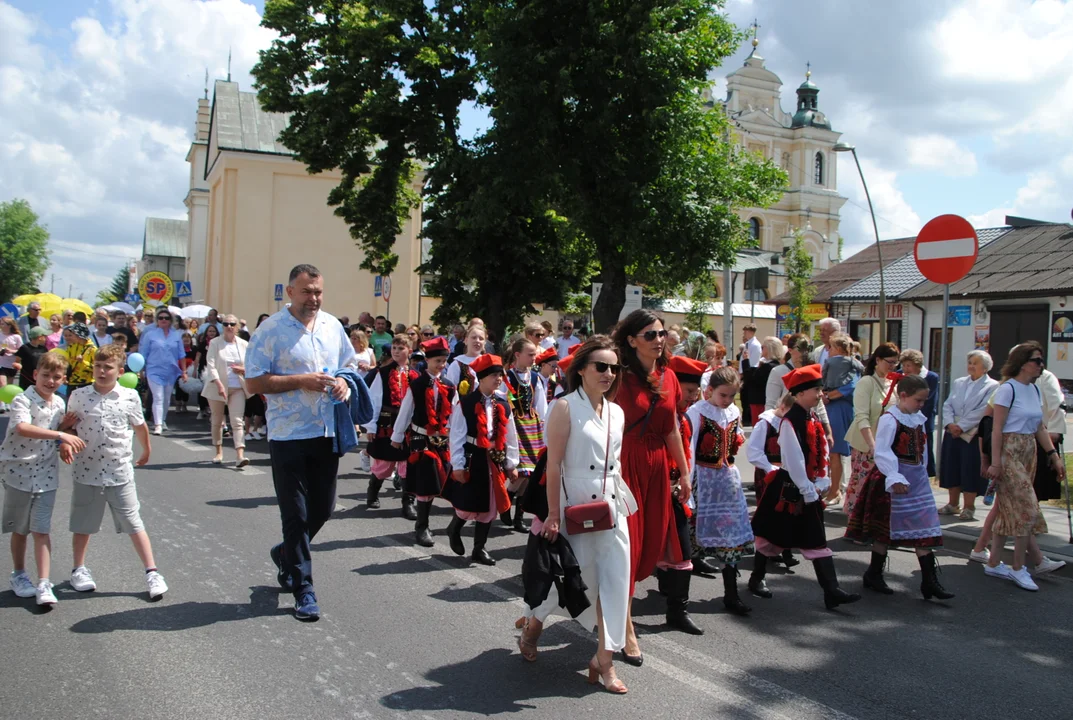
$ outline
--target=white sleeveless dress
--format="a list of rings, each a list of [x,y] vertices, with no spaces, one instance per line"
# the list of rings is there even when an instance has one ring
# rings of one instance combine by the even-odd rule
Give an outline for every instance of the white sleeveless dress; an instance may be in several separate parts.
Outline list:
[[[560,532],[569,542],[579,563],[592,607],[576,619],[590,629],[596,627],[596,600],[600,600],[605,626],[605,650],[620,651],[625,645],[627,611],[629,597],[630,561],[629,537],[626,518],[636,510],[636,502],[621,476],[620,461],[625,414],[618,405],[608,401],[603,404],[602,416],[598,416],[581,390],[566,395],[570,417],[570,432],[562,468],[564,492],[560,494],[562,510]],[[589,503],[601,499],[610,503],[615,527],[610,530],[570,536],[566,529],[565,508],[569,505]],[[605,449],[608,445],[608,424],[610,424],[610,456],[607,460],[607,483],[604,491]]]

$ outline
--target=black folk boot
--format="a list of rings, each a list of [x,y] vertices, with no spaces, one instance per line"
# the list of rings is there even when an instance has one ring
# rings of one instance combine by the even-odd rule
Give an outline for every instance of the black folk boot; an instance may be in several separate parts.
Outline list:
[[[728,564],[724,566],[722,573],[724,588],[724,595],[723,602],[726,609],[730,612],[740,616],[744,616],[751,612],[752,608],[744,604],[741,600],[739,596],[737,580],[739,573],[735,565]]]
[[[861,595],[854,593],[849,593],[841,589],[838,582],[836,571],[834,566],[833,557],[829,556],[812,561],[819,583],[824,591],[824,601],[827,609],[832,610],[843,604],[849,604],[861,600]]]
[[[430,510],[432,505],[432,501],[419,501],[416,508],[417,518],[415,522],[415,540],[417,544],[423,547],[432,547],[436,544],[429,530],[429,520]]]
[[[887,557],[887,553],[880,553],[872,551],[870,564],[863,576],[863,585],[864,587],[886,595],[894,594],[894,590],[887,585],[883,577],[883,572]]]
[[[756,596],[765,599],[769,599],[773,597],[773,593],[768,589],[765,580],[767,568],[767,563],[769,559],[766,555],[756,552],[753,561],[753,569],[748,582],[748,588],[751,593]]]
[[[508,510],[499,514],[499,518],[502,524],[507,527],[512,527],[513,523],[512,516],[509,508]],[[514,505],[516,501],[514,493],[507,493],[512,505]]]
[[[513,527],[514,531],[521,533],[529,533],[529,528],[525,523],[523,518],[524,512],[520,500],[516,500],[516,503],[514,507],[514,512]]]
[[[692,572],[696,574],[715,575],[720,573],[719,568],[712,563],[710,559],[702,554],[698,553],[693,556],[692,561],[693,567]]]
[[[917,557],[921,568],[922,574],[921,593],[925,599],[930,599],[934,597],[940,600],[945,600],[955,598],[954,594],[946,591],[940,583],[938,577],[939,570],[936,557],[931,551],[926,555]]]
[[[371,477],[369,481],[366,504],[368,508],[377,509],[381,507],[379,497],[379,493],[384,481],[375,477]]]
[[[479,522],[475,525],[473,550],[471,558],[476,563],[488,566],[494,566],[496,562],[485,549],[485,545],[491,528],[491,523],[481,523]]]
[[[449,540],[449,545],[451,549],[455,554],[460,556],[465,554],[465,550],[461,535],[462,529],[466,522],[456,515],[452,519],[447,529],[447,533]]]
[[[417,512],[415,507],[416,501],[416,496],[411,493],[404,492],[402,496],[401,516],[406,519],[413,521],[417,520]]]
[[[689,600],[689,589],[692,572],[685,570],[663,570],[667,592],[667,607],[666,620],[668,625],[685,633],[695,635],[703,635],[704,631],[692,621],[687,609]]]

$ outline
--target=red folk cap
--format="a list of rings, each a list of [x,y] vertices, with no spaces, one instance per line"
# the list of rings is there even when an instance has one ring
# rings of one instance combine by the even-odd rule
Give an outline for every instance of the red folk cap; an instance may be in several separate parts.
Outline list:
[[[792,394],[797,394],[805,390],[820,386],[822,377],[822,367],[818,364],[813,364],[798,368],[793,370],[785,375],[782,379],[785,386]]]
[[[536,365],[540,365],[549,362],[558,360],[558,355],[556,349],[553,347],[543,352],[536,357],[535,362]]]
[[[447,357],[450,353],[450,349],[446,339],[442,337],[437,337],[420,343],[420,348],[426,358],[443,357]]]
[[[502,374],[504,370],[502,359],[498,355],[483,354],[470,363],[471,370],[475,373],[478,380],[493,374]]]
[[[680,383],[700,384],[702,375],[710,369],[707,363],[682,356],[671,356],[669,363],[669,368],[676,376]]]

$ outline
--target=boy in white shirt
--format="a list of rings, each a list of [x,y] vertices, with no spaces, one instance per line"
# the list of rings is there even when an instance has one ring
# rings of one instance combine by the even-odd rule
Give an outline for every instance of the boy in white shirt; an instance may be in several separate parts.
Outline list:
[[[40,357],[34,374],[35,384],[14,398],[11,404],[11,414],[5,438],[0,448],[0,468],[5,490],[2,524],[3,533],[10,532],[13,569],[10,579],[11,590],[20,598],[36,597],[37,604],[51,606],[57,602],[49,577],[51,557],[50,529],[59,477],[57,445],[78,453],[86,444],[75,435],[64,432],[74,419],[65,416],[65,402],[56,391],[64,384],[69,363],[61,354],[47,353]],[[35,587],[25,569],[27,536],[32,534],[39,580]]]
[[[79,434],[86,442],[86,449],[79,456],[73,467],[74,487],[69,528],[73,535],[73,569],[70,583],[76,591],[89,592],[97,588],[85,561],[90,536],[100,530],[106,505],[110,508],[117,532],[127,532],[145,568],[145,576],[150,600],[159,599],[168,589],[163,577],[157,570],[149,538],[142,523],[134,478],[134,466],[142,467],[149,462],[151,450],[149,432],[145,422],[140,399],[136,391],[118,385],[117,380],[126,360],[124,349],[114,345],[107,345],[99,350],[94,360],[94,384],[71,392],[69,412],[77,417]],[[137,462],[133,462],[132,437],[136,433],[143,452]]]

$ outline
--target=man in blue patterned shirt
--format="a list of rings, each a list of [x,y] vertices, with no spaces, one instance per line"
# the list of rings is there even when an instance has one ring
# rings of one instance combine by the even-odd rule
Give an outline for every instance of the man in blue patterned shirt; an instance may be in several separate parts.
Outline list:
[[[313,587],[310,542],[327,520],[334,508],[339,457],[333,453],[332,439],[336,433],[333,402],[345,399],[350,391],[345,381],[334,374],[355,360],[355,353],[343,327],[336,318],[321,310],[324,281],[318,268],[304,263],[291,269],[287,291],[291,305],[265,320],[253,333],[246,352],[246,379],[249,392],[266,395],[268,435],[274,485],[281,516],[283,541],[270,550],[280,585],[294,592],[296,618],[307,622],[319,619],[320,613]]]

